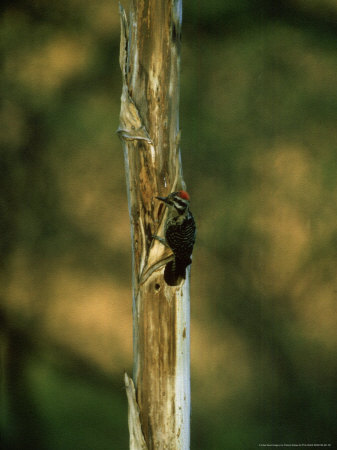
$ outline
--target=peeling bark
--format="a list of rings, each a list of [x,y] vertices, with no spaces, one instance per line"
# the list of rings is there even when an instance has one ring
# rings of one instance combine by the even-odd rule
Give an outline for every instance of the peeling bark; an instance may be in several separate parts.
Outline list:
[[[139,416],[133,411],[139,411],[140,426],[148,449],[189,449],[190,408],[189,297],[189,267],[186,279],[180,286],[169,287],[164,280],[163,275],[165,264],[172,259],[172,251],[153,238],[154,234],[162,237],[165,220],[165,207],[154,198],[158,195],[165,196],[174,190],[185,189],[180,162],[179,99],[180,39],[181,27],[181,0],[132,0],[128,22],[124,9],[120,5],[121,28],[120,61],[123,78],[119,134],[123,144],[125,161],[132,240],[133,260],[134,381],[136,388],[136,399],[130,393],[132,379],[125,378],[129,404],[130,449],[144,448],[133,436],[139,427],[132,422]]]

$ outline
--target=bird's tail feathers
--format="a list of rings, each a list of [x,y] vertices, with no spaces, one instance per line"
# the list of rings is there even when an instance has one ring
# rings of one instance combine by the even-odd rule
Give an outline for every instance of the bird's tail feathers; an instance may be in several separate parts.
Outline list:
[[[164,274],[164,279],[166,283],[170,286],[176,286],[182,282],[182,280],[186,278],[186,267],[192,262],[190,258],[187,260],[180,260],[176,258],[175,259],[167,263],[165,267]]]

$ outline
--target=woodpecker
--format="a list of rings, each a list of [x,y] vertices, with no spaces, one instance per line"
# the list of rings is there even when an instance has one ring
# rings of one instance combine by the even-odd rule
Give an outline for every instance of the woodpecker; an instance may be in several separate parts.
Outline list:
[[[170,247],[174,255],[174,260],[166,264],[164,274],[164,278],[167,284],[171,286],[177,286],[182,280],[186,278],[186,267],[192,263],[191,257],[195,240],[196,232],[196,225],[192,214],[189,208],[190,198],[188,193],[183,190],[173,192],[166,197],[155,197],[167,205],[169,209],[164,231],[165,235],[165,240],[157,237],[162,243]]]

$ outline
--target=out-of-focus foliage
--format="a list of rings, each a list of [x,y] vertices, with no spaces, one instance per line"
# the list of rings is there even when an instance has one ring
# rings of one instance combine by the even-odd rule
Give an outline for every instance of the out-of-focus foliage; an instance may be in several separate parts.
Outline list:
[[[337,368],[336,259],[337,81],[337,9],[334,1],[283,0],[279,2],[257,1],[184,1],[181,96],[182,153],[184,172],[198,225],[198,236],[192,270],[192,449],[248,450],[269,443],[334,443]],[[122,373],[125,368],[132,370],[131,264],[129,228],[122,150],[115,133],[118,123],[121,80],[118,63],[119,23],[117,2],[107,0],[46,2],[45,0],[5,2],[0,21],[2,63],[1,78],[0,254],[1,434],[6,449],[128,449],[127,410]]]

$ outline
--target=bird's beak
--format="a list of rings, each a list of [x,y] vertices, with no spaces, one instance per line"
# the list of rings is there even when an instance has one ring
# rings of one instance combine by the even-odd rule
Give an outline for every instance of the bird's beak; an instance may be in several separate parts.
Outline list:
[[[168,197],[161,197],[157,196],[154,198],[158,198],[157,199],[162,201],[168,204],[169,204],[169,202]]]

